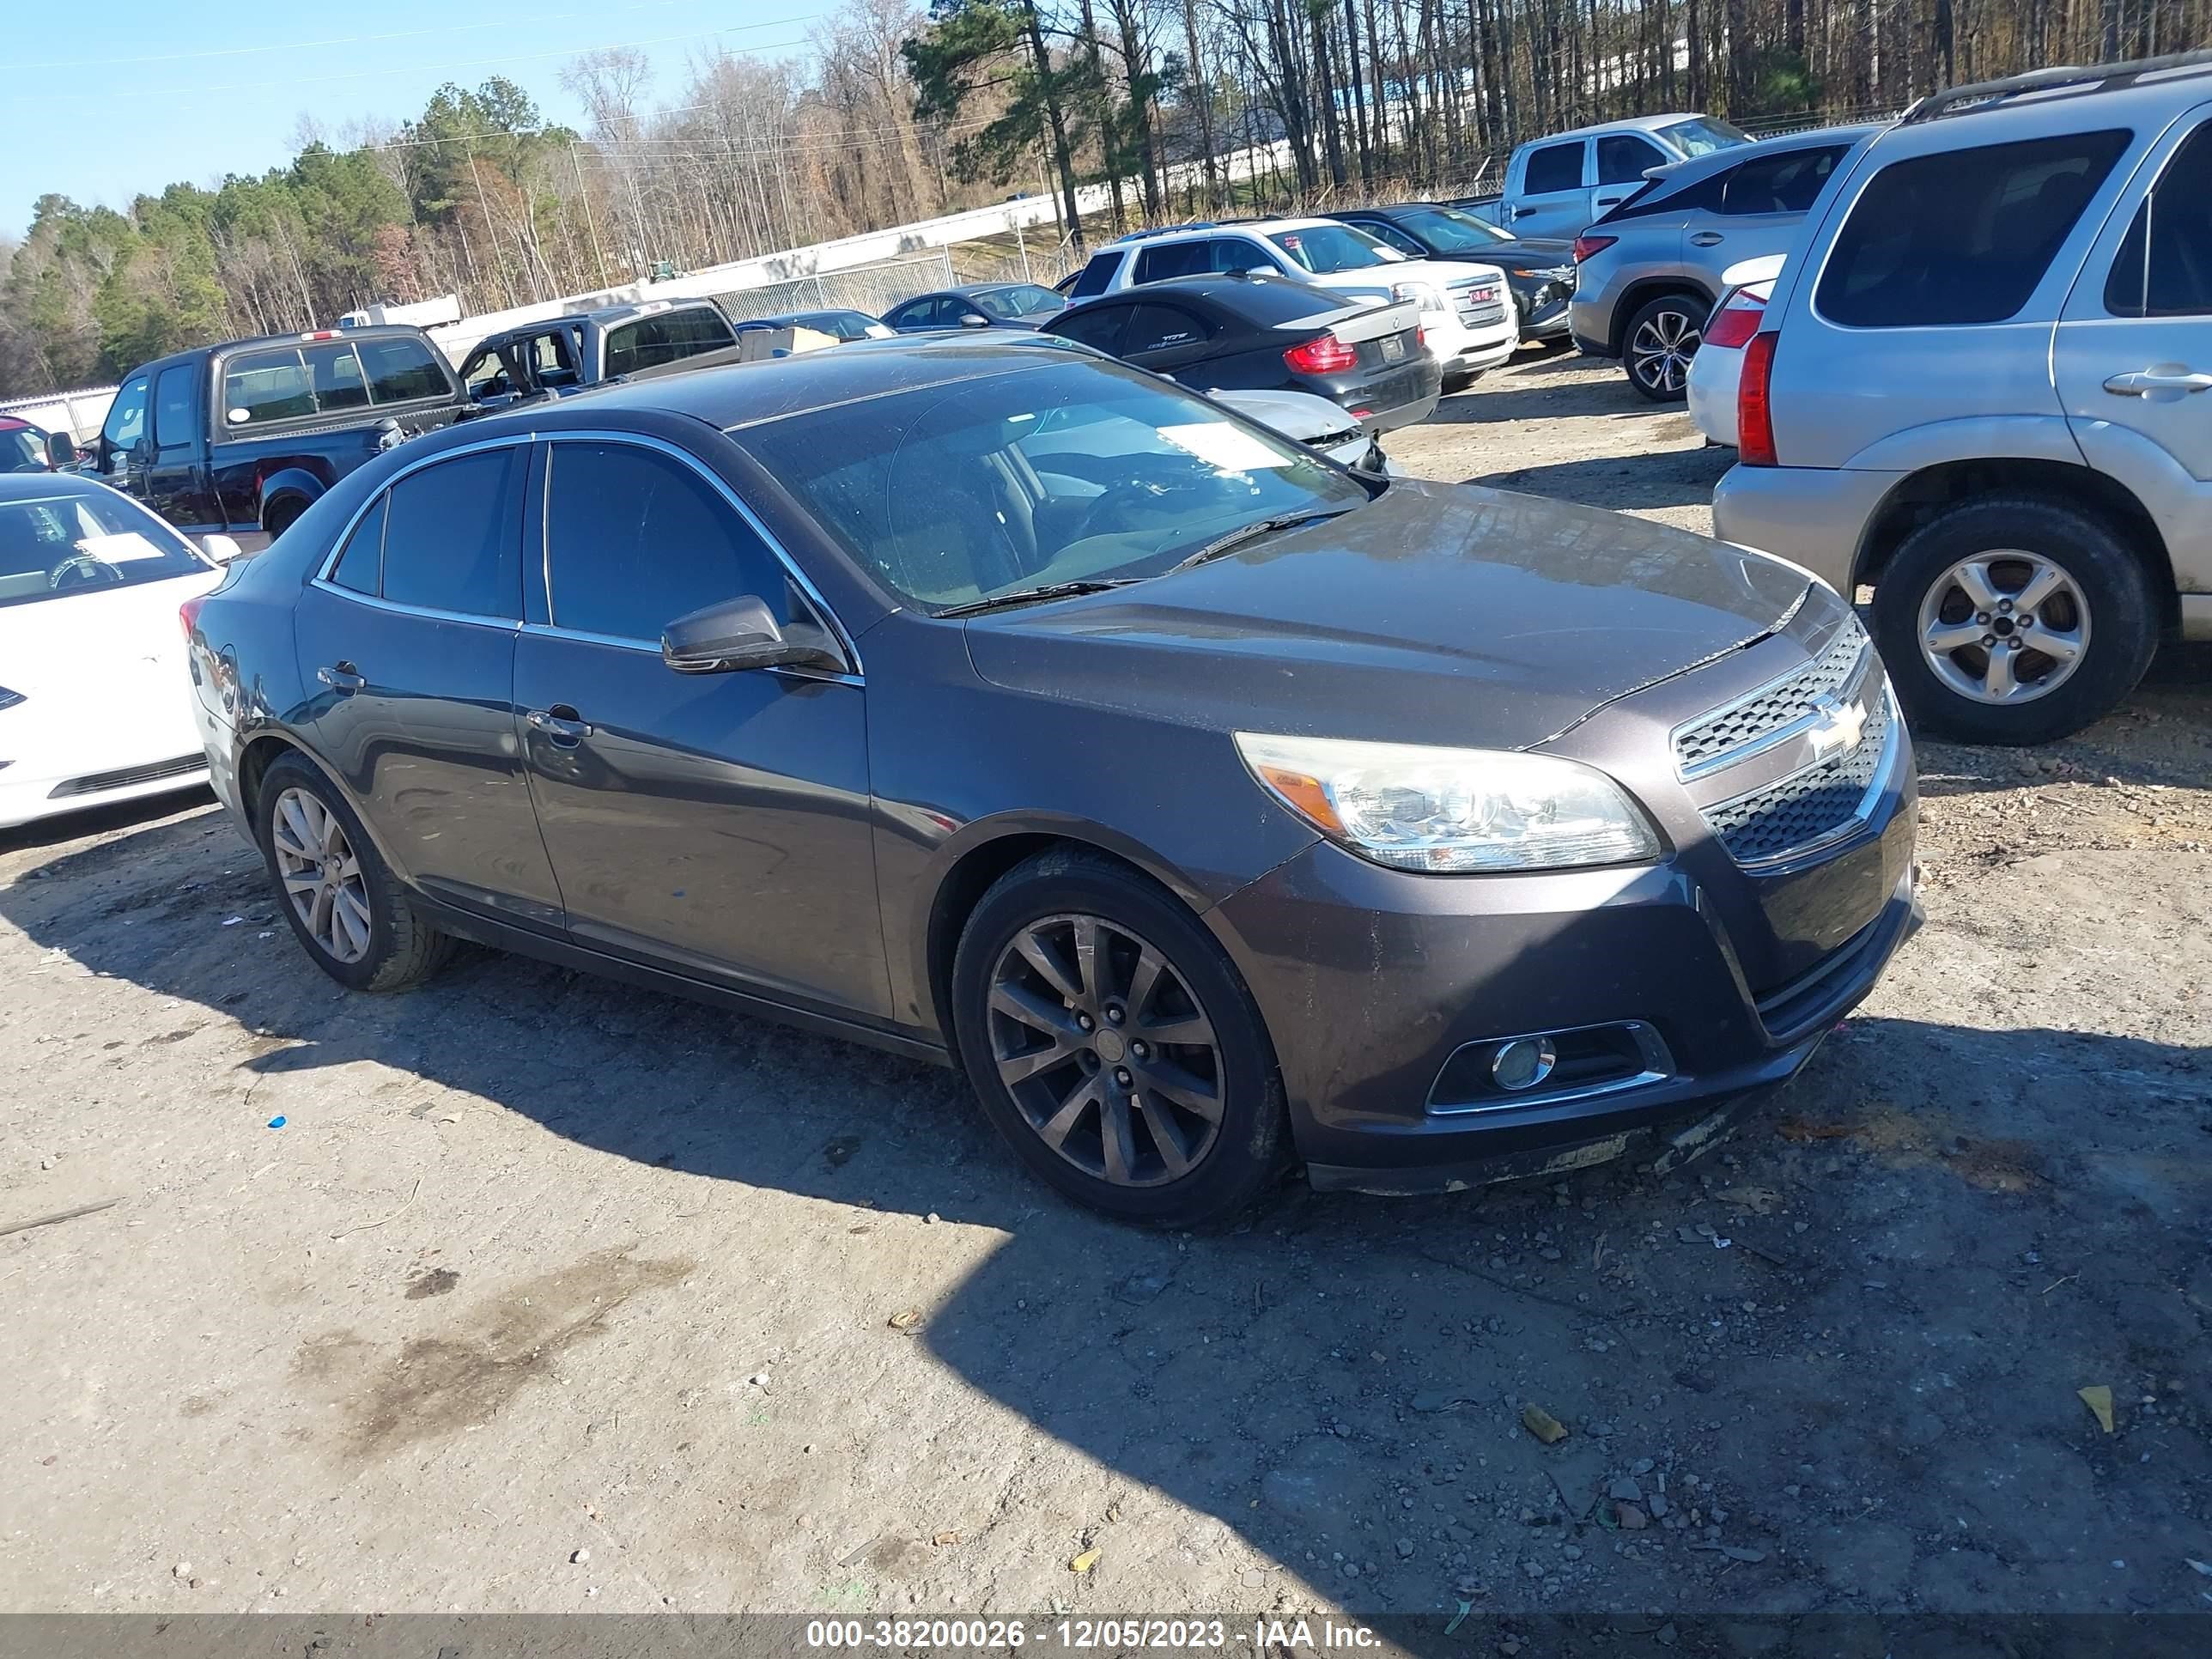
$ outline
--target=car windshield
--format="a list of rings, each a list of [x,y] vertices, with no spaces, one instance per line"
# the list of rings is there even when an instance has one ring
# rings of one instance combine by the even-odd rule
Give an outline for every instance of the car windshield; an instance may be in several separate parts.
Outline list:
[[[1003,319],[1057,313],[1066,305],[1063,298],[1048,288],[1033,284],[1018,284],[1011,287],[978,291],[970,296],[974,303],[989,315]]]
[[[1224,535],[1266,519],[1338,511],[1367,502],[1367,489],[1291,441],[1239,422],[1210,401],[1103,361],[1047,362],[968,380],[880,396],[736,429],[732,434],[779,477],[860,566],[909,601],[938,610],[1071,581],[1131,580],[1158,574]]]
[[[1694,158],[1752,143],[1748,135],[1725,121],[1706,117],[1698,117],[1660,129],[1660,136],[1670,143],[1684,157]]]
[[[25,499],[0,499],[0,607],[69,597],[95,590],[201,574],[213,568],[175,532],[130,501],[102,494],[70,492]]]
[[[1511,240],[1509,234],[1459,210],[1446,208],[1410,210],[1401,214],[1396,222],[1432,247],[1443,252],[1483,252],[1498,241]]]
[[[0,473],[46,471],[47,464],[42,434],[25,425],[0,427]]]
[[[1390,263],[1379,241],[1354,228],[1332,225],[1273,233],[1267,239],[1298,265],[1318,275],[1370,268]]]

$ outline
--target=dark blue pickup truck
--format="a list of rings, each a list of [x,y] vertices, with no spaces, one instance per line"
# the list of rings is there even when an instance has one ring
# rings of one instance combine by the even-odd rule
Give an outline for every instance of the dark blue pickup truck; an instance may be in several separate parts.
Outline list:
[[[265,337],[196,348],[141,367],[125,379],[83,470],[134,496],[187,533],[228,533],[252,548],[276,535],[337,480],[403,440],[449,424],[471,407],[450,365],[425,333],[412,326],[388,325]]]

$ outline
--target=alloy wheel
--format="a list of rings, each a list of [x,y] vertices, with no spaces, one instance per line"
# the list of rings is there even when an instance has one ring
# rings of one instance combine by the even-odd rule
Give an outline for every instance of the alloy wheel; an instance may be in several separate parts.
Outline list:
[[[1157,1186],[1182,1178],[1204,1160],[1218,1138],[1223,1117],[1224,1063],[1213,1024],[1187,981],[1157,947],[1122,925],[1091,914],[1062,914],[1030,922],[1007,944],[993,971],[988,1000],[991,1053],[1001,1080],[1038,1139],[1081,1171],[1116,1186]]]
[[[1673,396],[1685,391],[1689,367],[1702,339],[1701,325],[1687,313],[1669,309],[1657,312],[1638,326],[1632,338],[1630,350],[1631,370],[1645,386]]]
[[[339,963],[357,963],[368,954],[371,941],[371,910],[361,865],[337,817],[324,803],[305,789],[289,787],[278,797],[272,813],[271,838],[286,897],[313,941]]]
[[[1954,563],[1927,589],[1919,608],[1919,637],[1923,660],[1940,682],[1954,693],[1978,702],[2017,704],[2047,696],[2072,676],[2086,654],[2089,641],[2089,611],[2079,586],[2062,567],[2039,554],[2005,548],[1981,553]]]

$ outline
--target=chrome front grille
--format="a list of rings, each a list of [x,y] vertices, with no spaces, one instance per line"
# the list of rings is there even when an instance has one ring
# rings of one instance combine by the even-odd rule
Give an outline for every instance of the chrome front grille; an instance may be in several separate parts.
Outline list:
[[[1494,279],[1472,278],[1453,285],[1451,295],[1455,311],[1462,323],[1469,326],[1480,326],[1503,320],[1505,313],[1503,283]]]
[[[1777,860],[1811,848],[1849,831],[1861,821],[1868,798],[1882,771],[1893,717],[1886,689],[1878,687],[1856,744],[1844,752],[1735,799],[1704,809],[1705,820],[1738,864],[1753,865]]]
[[[1736,763],[1815,714],[1816,700],[1824,696],[1839,696],[1860,678],[1863,660],[1869,654],[1870,642],[1856,615],[1850,617],[1820,657],[1732,705],[1709,713],[1675,730],[1674,743],[1680,775],[1687,781]]]

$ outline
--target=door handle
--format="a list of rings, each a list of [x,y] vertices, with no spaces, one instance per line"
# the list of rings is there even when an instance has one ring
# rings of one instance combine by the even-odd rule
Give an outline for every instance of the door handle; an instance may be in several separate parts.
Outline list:
[[[580,718],[575,709],[567,705],[556,705],[550,709],[527,711],[525,717],[528,725],[557,744],[572,744],[592,734],[592,727]]]
[[[343,695],[349,696],[363,689],[367,683],[365,677],[359,673],[349,661],[341,661],[335,665],[319,668],[316,677],[321,684]]]
[[[2212,390],[2212,374],[2193,372],[2180,365],[2160,365],[2147,370],[2125,372],[2104,380],[2104,390],[2117,396],[2148,397],[2161,392],[2191,394]]]
[[[1717,245],[1724,240],[1723,234],[1714,231],[1707,230],[1692,234],[1688,240],[1694,246],[1706,247]]]

